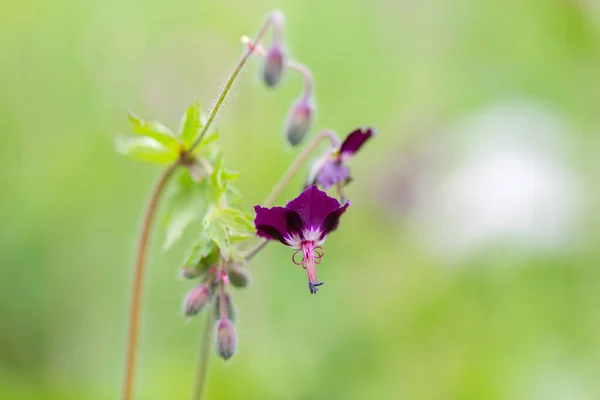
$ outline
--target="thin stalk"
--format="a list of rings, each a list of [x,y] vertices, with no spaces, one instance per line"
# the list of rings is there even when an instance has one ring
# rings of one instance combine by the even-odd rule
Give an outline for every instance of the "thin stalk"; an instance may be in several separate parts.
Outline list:
[[[340,145],[340,140],[336,133],[331,130],[324,130],[314,137],[304,150],[288,168],[280,180],[276,184],[269,195],[266,198],[263,203],[264,207],[271,207],[277,199],[277,198],[289,183],[295,176],[299,170],[319,144],[322,140],[327,139],[331,142],[332,148],[338,148]]]
[[[132,286],[132,295],[128,334],[122,400],[131,400],[133,395],[139,327],[144,272],[147,247],[149,237],[158,202],[165,186],[174,171],[181,163],[184,158],[182,154],[180,160],[168,167],[161,176],[151,196],[142,226],[134,271],[134,276]],[[186,153],[191,154],[205,136],[217,115],[228,93],[249,57],[255,50],[249,46],[226,83],[210,113],[208,120],[195,140]],[[272,23],[272,14],[263,25],[255,39],[255,43],[259,43]],[[198,376],[202,379],[199,383],[200,398],[200,399],[206,367],[200,366]],[[207,328],[204,340],[210,342],[211,330]]]
[[[137,250],[136,261],[134,267],[134,275],[131,288],[132,297],[130,304],[129,324],[127,342],[125,368],[123,379],[123,392],[122,396],[123,400],[128,400],[132,399],[134,388],[136,361],[138,343],[140,315],[141,311],[146,257],[148,244],[152,226],[156,212],[158,203],[166,185],[176,168],[180,165],[180,160],[169,166],[162,174],[156,184],[152,193],[144,216]]]
[[[247,61],[254,51],[254,46],[249,46],[241,58],[222,90],[201,132],[187,151],[191,153],[198,145],[204,137],[217,114],[232,86]],[[211,329],[212,315],[212,311],[210,311],[202,341],[199,358],[196,377],[196,384],[192,396],[192,400],[200,400],[202,399],[209,357],[210,345],[213,329]],[[277,23],[281,17],[281,13],[273,12],[267,19],[257,34],[254,43],[260,43],[269,28],[274,22]]]
[[[201,400],[203,396],[204,388],[208,367],[210,348],[214,329],[214,308],[211,304],[207,312],[207,317],[205,329],[202,337],[198,361],[195,384],[191,399],[194,400]]]
[[[209,116],[207,121],[199,135],[187,151],[191,153],[194,149],[202,140],[216,116],[221,106],[233,84],[250,56],[254,51],[254,46],[249,46],[239,61],[236,67],[229,78],[221,92]],[[271,14],[258,33],[253,43],[260,43],[266,32],[271,25],[273,19]]]
[[[268,240],[264,239],[248,252],[244,258],[245,261],[249,261],[257,254],[268,244]]]

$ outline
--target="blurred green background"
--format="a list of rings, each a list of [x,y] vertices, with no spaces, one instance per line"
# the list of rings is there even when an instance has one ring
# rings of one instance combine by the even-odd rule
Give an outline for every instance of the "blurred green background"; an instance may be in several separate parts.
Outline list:
[[[355,180],[346,191],[353,204],[328,242],[318,276],[327,283],[316,297],[307,292],[305,273],[291,263],[291,250],[274,244],[254,259],[252,288],[234,293],[238,309],[239,352],[228,362],[212,357],[206,399],[600,399],[600,271],[598,185],[600,166],[600,6],[591,0],[279,1],[20,1],[8,1],[0,14],[0,179],[2,186],[0,253],[0,399],[113,399],[119,397],[132,261],[142,212],[158,168],[134,163],[114,152],[114,136],[129,132],[127,109],[177,128],[182,111],[196,96],[207,111],[243,49],[238,39],[244,34],[253,36],[270,10],[279,7],[287,17],[286,42],[293,57],[310,66],[316,82],[317,129],[332,128],[343,134],[361,125],[375,125],[380,132],[352,163]],[[157,230],[152,240],[137,383],[138,399],[189,399],[204,318],[183,319],[180,304],[191,283],[176,279],[193,231],[167,253],[160,252],[161,232]],[[289,73],[280,91],[269,91],[257,81],[258,60],[252,59],[227,101],[218,121],[228,166],[243,172],[239,184],[248,207],[260,202],[298,151],[285,146],[280,129],[290,105],[303,87],[298,74]],[[301,176],[286,191],[280,202],[297,195]]]

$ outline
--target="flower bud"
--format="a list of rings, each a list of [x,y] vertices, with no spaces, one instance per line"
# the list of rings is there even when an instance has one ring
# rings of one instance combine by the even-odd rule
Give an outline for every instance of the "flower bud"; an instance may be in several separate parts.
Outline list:
[[[288,141],[292,146],[296,146],[303,141],[309,131],[312,122],[313,112],[314,111],[313,107],[308,100],[302,99],[294,104],[289,114],[286,129],[286,137]]]
[[[237,339],[235,331],[233,325],[231,321],[227,319],[220,319],[217,324],[217,333],[216,337],[217,347],[217,351],[221,357],[227,360],[234,354],[236,349],[237,343]]]
[[[248,286],[250,279],[250,275],[248,271],[244,268],[238,265],[234,265],[229,268],[228,274],[230,283],[235,287],[243,288]]]
[[[209,299],[211,294],[210,288],[205,284],[200,284],[189,291],[184,301],[184,314],[187,316],[191,316],[195,315],[200,312]]]
[[[193,266],[182,266],[180,272],[180,276],[183,278],[190,279],[194,279],[199,277],[204,274],[205,271],[199,268],[195,265]]]
[[[217,319],[221,319],[221,309],[224,305],[225,310],[225,314],[228,319],[235,322],[236,316],[235,307],[233,303],[232,299],[228,292],[223,293],[216,296],[215,307],[215,315]]]
[[[272,88],[276,87],[279,83],[283,74],[285,65],[285,53],[282,47],[276,44],[274,44],[268,51],[265,56],[262,71],[262,78],[266,85]]]

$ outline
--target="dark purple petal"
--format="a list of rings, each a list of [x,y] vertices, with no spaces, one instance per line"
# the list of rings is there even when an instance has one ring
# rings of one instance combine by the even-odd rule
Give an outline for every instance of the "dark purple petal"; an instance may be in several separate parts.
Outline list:
[[[350,202],[346,202],[343,206],[335,210],[328,214],[326,218],[325,218],[321,227],[321,235],[320,239],[322,239],[338,227],[339,223],[339,219],[344,212],[345,212],[347,208],[350,204]]]
[[[332,212],[340,208],[339,202],[334,198],[330,197],[324,192],[318,189],[316,185],[312,185],[303,191],[296,199],[292,200],[286,204],[286,209],[292,210],[298,213],[302,220],[304,228],[318,228],[323,222],[326,217]]]
[[[375,134],[375,130],[371,128],[367,128],[363,130],[363,128],[359,128],[354,131],[348,135],[342,144],[340,150],[340,156],[351,156],[355,154],[362,146],[365,142]]]
[[[334,185],[341,182],[346,182],[349,178],[350,173],[349,168],[343,165],[340,161],[336,160],[337,161],[329,161],[320,169],[315,178],[314,183],[318,184],[325,190]]]
[[[282,207],[265,208],[257,205],[255,208],[256,216],[254,221],[258,236],[271,240],[277,240],[287,245],[285,238],[294,234],[294,233],[301,234],[303,229],[301,217],[295,212]]]

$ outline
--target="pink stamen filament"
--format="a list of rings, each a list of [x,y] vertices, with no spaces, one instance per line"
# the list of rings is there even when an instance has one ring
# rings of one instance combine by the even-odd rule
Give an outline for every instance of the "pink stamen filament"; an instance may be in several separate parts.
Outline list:
[[[315,253],[314,255],[315,249],[314,242],[310,241],[306,241],[301,244],[304,256],[304,268],[306,269],[309,281],[314,285],[317,286],[319,283],[316,272],[315,257]]]

